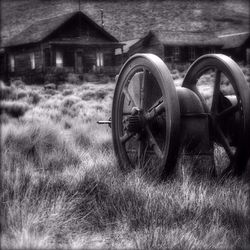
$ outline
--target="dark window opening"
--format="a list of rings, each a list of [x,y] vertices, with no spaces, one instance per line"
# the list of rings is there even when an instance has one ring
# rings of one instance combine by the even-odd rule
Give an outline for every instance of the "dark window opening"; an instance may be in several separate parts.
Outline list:
[[[178,47],[174,47],[173,52],[173,57],[174,61],[179,61],[180,57],[180,48]]]
[[[250,64],[250,48],[247,48],[246,51],[246,60],[247,64]]]
[[[115,63],[113,63],[113,59],[112,54],[105,53],[104,56],[104,65],[107,66],[111,66]]]
[[[51,65],[51,56],[50,49],[45,49],[44,51],[44,55],[45,65],[46,67],[50,67]]]
[[[72,51],[65,51],[63,52],[64,66],[69,67],[74,67],[75,63],[75,61],[74,52]]]
[[[189,50],[189,60],[193,61],[194,60],[196,59],[195,47],[190,47]]]
[[[5,64],[5,60],[4,55],[0,55],[0,72],[1,74],[4,73]]]
[[[210,47],[209,50],[208,54],[209,53],[210,54],[216,53],[216,51],[214,47]]]

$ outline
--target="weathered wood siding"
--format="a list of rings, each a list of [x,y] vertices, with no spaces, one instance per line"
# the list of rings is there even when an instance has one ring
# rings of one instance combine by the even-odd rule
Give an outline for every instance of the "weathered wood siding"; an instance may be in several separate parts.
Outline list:
[[[188,63],[192,62],[202,55],[212,53],[219,53],[221,52],[220,47],[216,46],[175,46],[165,45],[164,47],[165,51],[164,53],[165,57],[164,58],[166,63]],[[177,49],[178,51],[179,49],[178,55],[179,56],[175,55]]]
[[[143,40],[139,41],[138,43],[132,46],[131,47],[128,53],[128,55],[129,57],[135,54],[136,53],[151,53],[156,55],[163,59],[164,59],[164,47],[162,43],[154,36],[153,36],[146,40],[147,41]]]
[[[7,55],[5,52],[1,52],[3,53],[0,53],[0,80],[5,81],[6,81],[7,77],[7,71],[8,73],[6,61]]]
[[[36,46],[36,47],[25,48],[19,49],[17,48],[13,50],[9,50],[8,53],[8,69],[11,75],[15,76],[21,73],[41,72],[43,68],[43,59],[41,50],[40,46]],[[31,67],[31,56],[32,52],[34,54],[35,66],[34,70]],[[11,63],[10,61],[11,57],[14,57],[14,70],[12,73],[11,67]]]
[[[232,57],[234,60],[242,62],[246,64],[250,64],[250,58],[249,51],[247,55],[247,50],[250,50],[250,36],[241,47],[233,48],[229,49],[225,49],[221,52],[227,55]]]

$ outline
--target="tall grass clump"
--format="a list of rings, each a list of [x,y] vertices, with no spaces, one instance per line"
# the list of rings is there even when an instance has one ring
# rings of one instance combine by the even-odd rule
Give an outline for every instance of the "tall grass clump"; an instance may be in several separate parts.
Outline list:
[[[15,80],[11,81],[11,85],[15,87],[20,89],[24,89],[25,87],[25,83],[20,79]]]
[[[7,86],[2,82],[0,82],[0,99],[3,100],[9,100],[7,99],[15,100],[16,98],[16,89],[13,85],[9,86]]]
[[[8,124],[2,127],[2,137],[3,159],[10,164],[14,161],[22,162],[24,159],[34,163],[37,169],[41,169],[42,171],[59,169],[64,167],[70,165],[74,166],[80,162],[79,156],[77,154],[74,150],[74,146],[71,141],[66,139],[62,132],[51,122],[45,122],[41,124],[39,123],[28,123],[13,125],[15,124]]]
[[[0,114],[2,114],[4,113],[12,117],[17,118],[23,116],[25,113],[29,108],[30,107],[26,104],[28,103],[17,101],[2,101],[0,104]]]
[[[36,105],[40,102],[41,98],[40,94],[34,91],[30,91],[28,94],[28,102],[34,105]]]
[[[67,77],[67,82],[69,82],[71,84],[76,84],[77,85],[82,83],[82,82],[79,77],[79,75],[73,73],[69,73]]]

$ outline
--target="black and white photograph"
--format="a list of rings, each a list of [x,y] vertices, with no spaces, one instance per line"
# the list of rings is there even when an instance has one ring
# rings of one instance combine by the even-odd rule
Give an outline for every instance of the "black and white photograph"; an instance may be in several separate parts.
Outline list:
[[[0,249],[7,249],[149,249],[250,249],[250,25],[250,0],[0,0],[0,182],[1,186],[0,199]]]

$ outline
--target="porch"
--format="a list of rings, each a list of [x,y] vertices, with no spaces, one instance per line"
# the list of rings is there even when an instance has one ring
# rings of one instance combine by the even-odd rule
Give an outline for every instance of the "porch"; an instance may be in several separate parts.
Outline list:
[[[120,67],[116,66],[115,58],[114,54],[116,48],[122,48],[123,45],[119,43],[86,43],[67,41],[58,41],[54,42],[51,42],[43,48],[43,68],[45,72],[50,72],[56,69],[62,69],[67,72],[70,73],[82,74],[87,73],[101,73],[105,74],[114,75],[118,73]]]

